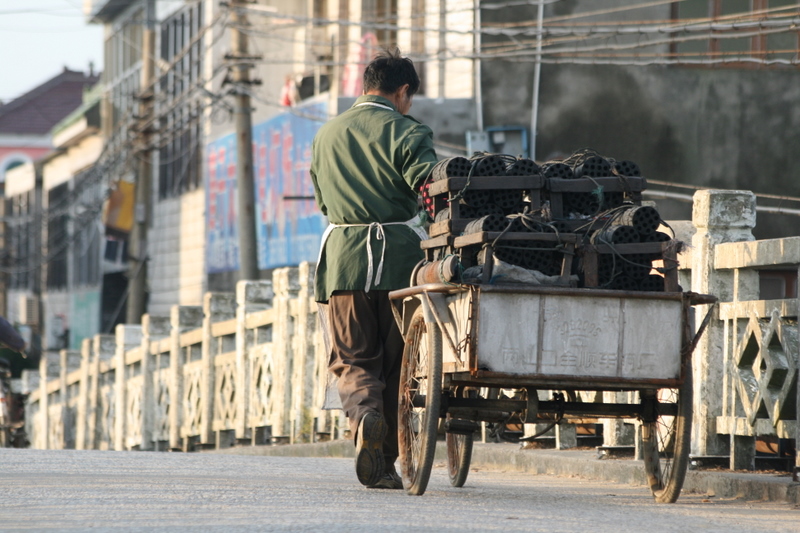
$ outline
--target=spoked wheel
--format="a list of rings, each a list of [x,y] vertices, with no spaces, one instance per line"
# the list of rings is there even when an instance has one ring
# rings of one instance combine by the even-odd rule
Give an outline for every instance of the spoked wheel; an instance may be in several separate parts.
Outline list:
[[[453,433],[447,432],[446,437],[447,459],[448,471],[451,485],[454,487],[463,487],[468,475],[470,465],[473,446],[474,433]],[[465,391],[465,395],[475,396],[475,390],[471,391]]]
[[[406,336],[400,379],[398,423],[399,449],[403,482],[409,495],[422,495],[427,487],[433,463],[437,437],[441,401],[442,375],[442,350],[441,333],[435,325],[425,323],[423,311],[420,307],[414,314]]]
[[[657,392],[657,398],[660,403],[677,404],[677,414],[673,416],[656,412],[655,421],[647,421],[642,423],[642,438],[645,468],[651,491],[656,501],[660,503],[674,503],[678,498],[683,485],[688,464],[691,431],[692,403],[692,371],[688,369],[683,385],[677,389],[662,389]]]

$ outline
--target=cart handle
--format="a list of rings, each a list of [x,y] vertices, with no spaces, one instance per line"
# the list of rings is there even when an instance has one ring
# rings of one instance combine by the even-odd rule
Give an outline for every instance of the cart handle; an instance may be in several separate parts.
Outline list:
[[[402,289],[394,290],[389,292],[389,298],[393,300],[416,296],[421,293],[455,293],[464,291],[467,286],[460,286],[451,284],[437,283],[427,283],[429,284],[417,285]]]
[[[461,355],[452,339],[450,334],[444,326],[434,302],[432,300],[428,291],[422,293],[428,306],[439,328],[445,337],[456,358],[463,363]]]
[[[717,305],[716,298],[712,296],[709,297],[715,299],[714,303],[712,303],[692,340],[684,349],[684,355],[687,356],[691,355],[694,351],[699,341],[706,329],[711,319],[713,312]],[[709,296],[707,295],[698,295],[701,296]]]

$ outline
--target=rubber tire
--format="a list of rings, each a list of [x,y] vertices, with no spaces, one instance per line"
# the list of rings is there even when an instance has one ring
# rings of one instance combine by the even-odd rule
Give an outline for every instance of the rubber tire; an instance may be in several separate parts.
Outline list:
[[[677,394],[677,417],[658,417],[656,422],[642,424],[642,441],[646,474],[649,486],[656,502],[661,503],[674,503],[679,497],[688,467],[691,435],[693,389],[691,367],[685,374],[684,383],[677,390],[667,389],[659,391],[659,398],[668,393],[670,402],[675,400],[673,394]],[[672,447],[672,457],[662,459],[659,452],[665,447]]]
[[[472,453],[474,436],[470,435],[447,433],[446,436],[448,470],[451,486],[458,488],[463,487],[468,476]]]
[[[413,316],[405,338],[405,342],[400,379],[398,410],[398,422],[399,456],[404,487],[409,495],[421,495],[425,492],[430,476],[434,459],[440,414],[442,382],[442,342],[441,333],[435,324],[426,324],[422,308],[418,308]],[[425,398],[424,406],[413,407],[414,397],[419,393],[418,368],[425,364],[422,375]]]

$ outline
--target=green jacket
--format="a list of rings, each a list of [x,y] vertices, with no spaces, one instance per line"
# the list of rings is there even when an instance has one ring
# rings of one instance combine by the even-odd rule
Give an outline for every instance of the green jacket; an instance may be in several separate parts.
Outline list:
[[[358,224],[404,222],[413,218],[418,212],[418,190],[422,180],[427,177],[436,162],[431,129],[412,118],[398,113],[390,101],[379,96],[365,95],[358,98],[353,107],[322,126],[315,137],[312,147],[311,175],[319,208],[332,224]],[[315,280],[315,296],[317,301],[326,302],[334,290],[365,290],[367,282],[368,257],[366,245],[369,233],[373,258],[373,278],[370,284],[375,290],[392,290],[407,287],[412,269],[423,257],[418,236],[412,229],[403,225],[388,225],[383,227],[386,241],[379,240],[375,229],[369,232],[367,227],[352,227],[336,228],[331,231],[321,253]],[[380,284],[375,284],[375,275],[383,252],[385,256]],[[392,108],[378,107],[364,102],[370,102]]]

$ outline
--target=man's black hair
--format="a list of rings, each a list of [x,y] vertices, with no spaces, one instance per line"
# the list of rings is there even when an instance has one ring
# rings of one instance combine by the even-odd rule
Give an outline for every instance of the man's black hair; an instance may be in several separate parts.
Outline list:
[[[412,60],[406,57],[402,57],[398,48],[391,49],[385,49],[377,54],[373,60],[366,67],[363,78],[363,88],[365,93],[376,89],[387,94],[393,94],[404,84],[409,84],[408,95],[412,96],[418,92],[420,85],[420,79],[414,67]]]

